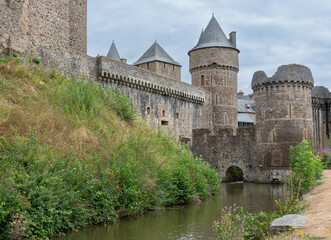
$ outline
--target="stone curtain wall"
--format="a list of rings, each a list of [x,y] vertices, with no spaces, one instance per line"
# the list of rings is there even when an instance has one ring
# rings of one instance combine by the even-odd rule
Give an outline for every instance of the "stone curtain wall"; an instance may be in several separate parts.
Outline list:
[[[174,136],[190,142],[192,138],[192,129],[197,128],[210,128],[211,111],[212,111],[210,100],[211,98],[203,89],[196,87],[164,77],[137,67],[122,63],[103,57],[99,57],[95,59],[90,59],[90,66],[93,66],[93,61],[96,61],[97,69],[91,68],[91,72],[97,73],[98,79],[105,87],[112,87],[116,86],[121,89],[132,99],[138,111],[141,115],[143,120],[147,121],[149,125],[156,129],[160,127]]]
[[[244,180],[251,181],[264,179],[263,173],[257,163],[255,157],[256,155],[255,126],[246,126],[235,129],[220,129],[214,133],[208,129],[197,129],[193,130],[193,134],[192,151],[197,155],[203,156],[203,159],[218,170],[222,179],[226,178],[226,171],[232,166],[236,166],[242,169],[244,178]]]
[[[81,75],[87,73],[87,63],[86,59],[87,47],[87,28],[87,15],[86,11],[87,5],[87,0],[63,0],[53,1],[31,0],[0,0],[0,26],[1,30],[0,35],[0,51],[9,52],[17,52],[28,58],[36,57],[41,58],[43,64],[59,68],[67,72]]]

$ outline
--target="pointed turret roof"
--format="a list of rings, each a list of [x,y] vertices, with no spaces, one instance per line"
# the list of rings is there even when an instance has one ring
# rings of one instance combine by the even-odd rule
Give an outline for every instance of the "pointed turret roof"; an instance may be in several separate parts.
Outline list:
[[[190,51],[203,48],[214,47],[221,47],[232,48],[236,49],[236,48],[230,40],[228,40],[222,29],[216,19],[213,15],[206,28],[201,34],[197,45]]]
[[[153,45],[138,59],[139,60],[132,64],[135,65],[137,65],[149,62],[155,61],[159,61],[169,63],[174,65],[181,66],[178,62],[174,61],[164,49],[155,41]]]
[[[111,46],[108,52],[107,57],[113,60],[120,61],[121,61],[120,56],[118,52],[115,44],[114,41],[113,41]]]

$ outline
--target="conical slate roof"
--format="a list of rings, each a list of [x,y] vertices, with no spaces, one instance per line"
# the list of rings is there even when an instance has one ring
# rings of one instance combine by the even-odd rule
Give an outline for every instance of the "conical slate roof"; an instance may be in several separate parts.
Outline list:
[[[114,41],[113,41],[111,46],[108,52],[107,57],[113,60],[120,61],[121,61],[120,56],[118,52],[115,44]]]
[[[230,40],[228,40],[219,24],[214,16],[212,16],[212,17],[206,28],[201,34],[197,45],[190,51],[203,48],[214,47],[223,47],[232,48],[236,49],[236,48],[232,43]]]
[[[137,65],[149,62],[155,61],[159,61],[169,63],[174,65],[181,66],[178,62],[174,61],[164,49],[155,41],[153,45],[143,54],[143,56],[138,59],[139,60],[132,64],[135,65]]]

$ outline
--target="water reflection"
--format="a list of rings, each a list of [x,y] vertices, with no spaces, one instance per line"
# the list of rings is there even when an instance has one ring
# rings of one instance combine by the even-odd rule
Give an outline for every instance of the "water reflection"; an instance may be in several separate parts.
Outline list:
[[[127,240],[131,239],[138,240],[163,240],[167,239],[186,240],[209,239],[214,239],[214,233],[212,227],[213,222],[220,217],[220,208],[224,206],[230,206],[235,203],[238,206],[243,206],[245,210],[256,212],[261,210],[268,211],[273,209],[273,199],[281,197],[282,191],[282,186],[278,185],[257,184],[249,183],[237,183],[229,184],[223,184],[219,194],[205,201],[199,205],[190,205],[174,207],[170,209],[150,212],[140,216],[124,218],[120,222],[106,226],[98,226],[84,229],[77,233],[71,233],[64,237],[56,238],[56,240],[71,240],[75,239],[90,240],[107,240],[111,239],[118,240]]]

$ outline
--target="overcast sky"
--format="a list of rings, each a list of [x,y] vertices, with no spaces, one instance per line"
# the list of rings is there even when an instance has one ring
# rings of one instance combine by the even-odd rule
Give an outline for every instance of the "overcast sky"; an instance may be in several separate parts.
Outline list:
[[[118,1],[106,0],[88,0],[88,54],[92,56],[101,55],[106,55],[113,39],[121,57],[126,58],[130,64],[134,62],[157,40],[173,59],[182,65],[182,82],[192,83],[188,68],[189,60],[187,52],[196,45],[202,29],[206,27],[213,13],[227,36],[232,31],[237,31],[237,47],[240,51],[239,57],[240,69],[238,76],[238,91],[242,89],[245,93],[251,93],[251,81],[253,73],[258,70],[264,70],[268,76],[272,76],[280,65],[292,63],[307,65],[312,71],[316,86],[321,85],[331,88],[331,0],[325,0],[138,0],[122,0]]]

